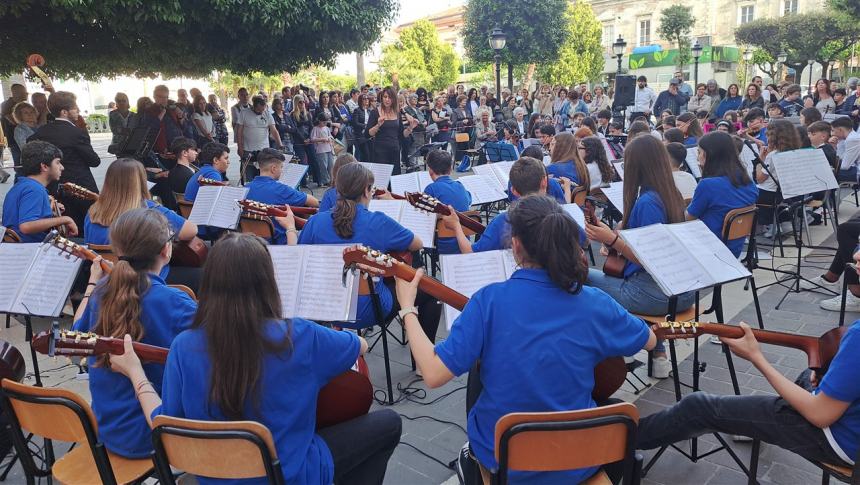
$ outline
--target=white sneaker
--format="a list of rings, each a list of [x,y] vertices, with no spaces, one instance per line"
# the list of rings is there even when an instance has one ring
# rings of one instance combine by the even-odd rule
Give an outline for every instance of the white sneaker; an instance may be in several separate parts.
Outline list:
[[[834,291],[838,290],[839,286],[839,278],[836,282],[831,282],[827,280],[821,276],[817,276],[809,281],[803,280],[800,281],[800,288],[804,290],[814,290],[824,288],[833,289]]]
[[[825,310],[839,312],[841,308],[841,294],[833,298],[827,299],[820,302],[820,307]],[[850,312],[860,312],[860,297],[855,296],[849,291],[846,296],[845,311]]]
[[[671,364],[668,359],[664,356],[662,356],[653,358],[653,367],[652,371],[653,373],[652,377],[659,379],[665,379],[669,377],[671,369]]]
[[[712,335],[709,340],[711,344],[722,345],[722,341],[720,340],[719,336],[715,335]]]

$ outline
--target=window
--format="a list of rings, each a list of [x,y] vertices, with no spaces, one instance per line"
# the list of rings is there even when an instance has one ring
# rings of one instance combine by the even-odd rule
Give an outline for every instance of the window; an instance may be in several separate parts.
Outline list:
[[[608,24],[604,24],[602,28],[602,42],[604,47],[608,49],[612,49],[612,45],[615,41],[614,25]]]
[[[782,15],[790,15],[798,13],[798,0],[783,0],[783,6]]]
[[[747,5],[740,7],[740,13],[739,24],[745,24],[754,20],[754,13],[755,5]]]
[[[649,19],[639,20],[638,46],[643,46],[650,45],[651,41],[651,20]]]

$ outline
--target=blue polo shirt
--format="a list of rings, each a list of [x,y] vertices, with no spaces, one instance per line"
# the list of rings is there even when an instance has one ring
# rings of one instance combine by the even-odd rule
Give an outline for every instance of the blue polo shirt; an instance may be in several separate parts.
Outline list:
[[[325,191],[320,202],[319,208],[319,212],[328,211],[334,209],[338,196],[337,192],[335,187],[331,187]]]
[[[307,200],[307,194],[306,194],[267,176],[256,176],[248,185],[247,199],[274,205],[285,205],[304,206]],[[286,230],[272,218],[271,218],[274,229],[274,241],[269,241],[277,244],[286,244]]]
[[[353,236],[348,239],[341,238],[335,231],[333,220],[333,211],[322,212],[310,218],[299,235],[298,244],[360,244],[383,252],[406,251],[414,238],[414,234],[382,212],[371,212],[363,204],[357,204],[355,217],[353,221]],[[355,327],[362,328],[377,324],[370,295],[361,295],[358,299]],[[380,277],[374,287],[379,296],[383,311],[387,316],[393,305],[393,296]]]
[[[466,211],[470,208],[472,201],[471,195],[459,181],[454,180],[448,175],[442,175],[424,189],[424,193],[436,198],[446,205],[451,205],[456,210],[460,212]],[[460,252],[456,238],[437,238],[436,246],[438,250],[439,254],[459,254]]]
[[[691,202],[687,210],[689,214],[701,220],[718,238],[722,240],[723,223],[726,215],[729,211],[754,204],[758,196],[758,188],[755,183],[751,182],[745,186],[735,187],[727,176],[703,178],[697,185]],[[737,258],[740,254],[746,237],[728,241],[727,246]]]
[[[692,148],[696,147],[698,142],[698,138],[694,136],[689,136],[683,141],[684,146],[688,148]]]
[[[547,173],[556,177],[565,177],[571,180],[574,184],[581,185],[576,169],[574,161],[570,160],[571,161],[559,162],[554,162],[547,166],[546,169]],[[561,184],[555,181],[559,188],[561,188]],[[562,190],[562,199],[563,197],[563,188]]]
[[[487,225],[485,230],[478,240],[472,244],[472,252],[479,252],[503,249],[507,249],[511,247],[511,228],[507,218],[507,211],[499,214]]]
[[[557,179],[552,178],[548,178],[546,194],[547,195],[556,199],[559,204],[564,204],[568,203],[564,195],[564,191]],[[511,181],[509,181],[507,192],[510,202],[516,201],[519,197],[513,194]]]
[[[498,466],[494,456],[494,431],[497,420],[510,412],[541,412],[586,409],[597,406],[590,395],[594,387],[593,368],[607,357],[633,355],[647,343],[649,330],[642,320],[632,316],[611,297],[597,288],[583,286],[579,293],[571,294],[555,285],[543,269],[519,269],[507,281],[488,285],[474,294],[454,323],[447,339],[435,346],[435,353],[455,376],[465,374],[480,359],[480,379],[483,391],[468,416],[467,426],[470,446],[481,463],[494,471]],[[513,473],[512,478],[519,483],[578,483],[593,474],[596,467],[536,477],[534,473]]]
[[[145,458],[153,451],[149,425],[141,412],[132,383],[124,376],[105,367],[96,367],[95,357],[89,357],[89,388],[92,395],[92,406],[98,425],[99,436],[110,451],[128,458]],[[140,342],[168,348],[179,333],[190,327],[197,309],[197,303],[183,292],[170,287],[158,276],[149,274],[150,287],[142,296],[140,304],[141,312],[140,321],[144,328],[144,335]],[[85,332],[93,330],[98,320],[101,296],[105,279],[99,283],[82,316],[74,325],[73,329]],[[161,394],[164,369],[162,364],[144,363],[143,367],[147,377],[157,392]]]
[[[54,217],[51,207],[49,196],[46,188],[38,181],[29,177],[18,177],[13,186],[9,191],[4,199],[2,217],[2,224],[16,232],[24,243],[41,242],[47,235],[48,231],[32,234],[23,234],[20,230],[20,225],[24,223]]]
[[[664,206],[657,192],[643,187],[641,191],[640,195],[634,204],[629,217],[626,229],[633,229],[654,224],[665,223],[669,222]],[[642,266],[627,260],[624,270],[624,278],[628,278],[637,272],[643,270]]]
[[[854,322],[843,337],[838,351],[831,363],[827,372],[822,379],[818,390],[830,397],[837,400],[851,403],[843,415],[828,428],[824,430],[829,440],[833,437],[844,455],[842,459],[849,458],[848,462],[856,460],[860,446],[860,381],[857,377],[857,369],[860,369],[860,325],[859,320]]]
[[[196,198],[197,193],[200,187],[199,179],[206,178],[218,181],[223,181],[223,178],[220,172],[214,168],[211,164],[206,164],[201,167],[199,171],[188,180],[184,195],[185,201],[193,202]]]
[[[352,332],[331,330],[306,320],[296,318],[288,322],[272,321],[265,324],[264,334],[270,341],[281,342],[289,334],[292,345],[290,350],[278,354],[266,352],[262,357],[261,375],[257,387],[259,399],[256,404],[250,398],[245,402],[244,419],[260,422],[271,431],[286,483],[320,484],[333,482],[334,466],[331,453],[323,439],[315,433],[316,409],[318,393],[331,379],[349,369],[357,360],[360,349],[358,337]],[[200,329],[193,329],[182,333],[173,342],[166,365],[162,394],[162,406],[153,411],[153,416],[160,414],[182,418],[202,420],[228,421],[219,406],[208,401],[210,377],[212,366],[205,333]],[[198,476],[200,484],[224,483],[267,484],[266,478],[232,481],[212,479]]]

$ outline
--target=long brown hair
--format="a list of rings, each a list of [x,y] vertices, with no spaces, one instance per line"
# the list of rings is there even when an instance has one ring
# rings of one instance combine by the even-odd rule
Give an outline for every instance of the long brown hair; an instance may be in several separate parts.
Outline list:
[[[580,184],[587,188],[590,186],[590,180],[587,168],[583,160],[579,155],[577,148],[577,141],[574,135],[568,132],[563,132],[555,135],[555,142],[551,156],[552,163],[563,163],[569,161],[573,162]]]
[[[147,179],[145,168],[139,161],[128,158],[120,158],[113,162],[107,169],[103,186],[98,199],[89,209],[90,218],[92,222],[104,226],[110,226],[118,219],[120,215],[132,209],[146,206],[144,201],[150,199],[146,183]]]
[[[797,130],[790,121],[783,119],[778,119],[769,121],[766,131],[766,135],[768,140],[768,144],[771,151],[775,150],[781,152],[793,150],[801,148],[801,142]]]
[[[282,309],[271,259],[265,241],[251,234],[228,233],[217,242],[208,253],[199,291],[199,306],[192,327],[202,330],[206,336],[207,348],[211,363],[208,401],[217,405],[228,420],[248,419],[244,412],[246,401],[250,398],[254,408],[259,409],[259,385],[263,371],[264,354],[290,351],[292,347],[289,327],[283,340],[274,342],[266,337],[265,324],[269,321],[282,319]]]
[[[686,137],[690,137],[690,136],[698,138],[702,137],[704,133],[696,115],[690,112],[686,112],[677,117],[677,122],[681,122],[688,123],[687,129],[685,135]]]
[[[155,265],[158,257],[165,245],[171,238],[170,229],[167,219],[157,210],[138,208],[127,211],[120,215],[110,228],[110,237],[112,249],[119,259],[114,265],[111,273],[95,289],[100,305],[99,314],[93,332],[102,335],[121,338],[127,333],[137,342],[145,335],[145,329],[140,321],[142,297],[150,287],[149,272]],[[110,364],[107,355],[98,357],[97,365]]]
[[[624,175],[623,186],[624,208],[623,227],[626,228],[635,203],[643,190],[647,188],[657,193],[663,205],[669,223],[677,223],[685,220],[685,209],[682,197],[676,186],[671,172],[670,155],[662,142],[651,136],[641,136],[634,139],[627,144],[624,151]]]
[[[606,152],[599,137],[595,136],[590,136],[580,140],[585,149],[585,160],[586,164],[591,163],[596,163],[600,171],[602,182],[609,183],[612,181],[614,170],[607,157]]]
[[[337,176],[341,168],[348,164],[354,163],[358,162],[356,158],[352,155],[348,153],[343,153],[337,157],[332,168],[331,178],[335,181],[337,180]],[[336,181],[335,184],[336,187]]]
[[[354,234],[353,223],[356,213],[356,206],[368,188],[372,187],[374,180],[373,173],[367,168],[359,163],[353,163],[342,166],[338,172],[335,184],[338,196],[332,215],[335,231],[340,238],[347,239],[352,238]]]

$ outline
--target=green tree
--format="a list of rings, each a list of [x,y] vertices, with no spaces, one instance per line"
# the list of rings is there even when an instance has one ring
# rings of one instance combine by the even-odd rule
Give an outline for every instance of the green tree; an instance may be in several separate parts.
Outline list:
[[[834,11],[841,13],[853,18],[856,21],[860,21],[860,3],[856,0],[829,0],[829,4]]]
[[[228,70],[238,73],[258,71],[269,73],[294,72],[306,66],[317,64],[330,65],[338,53],[367,50],[379,37],[396,13],[398,2],[394,0],[329,0],[311,3],[301,0],[144,0],[17,0],[0,2],[0,74],[22,72],[28,54],[40,52],[47,60],[46,72],[63,77],[83,76],[90,79],[125,74],[144,76],[159,73],[165,76],[207,76],[214,70]]]
[[[443,89],[457,79],[460,64],[459,59],[451,46],[440,41],[436,28],[430,21],[421,19],[409,27],[402,30],[397,41],[383,47],[380,65],[387,77],[397,76],[400,86],[404,88],[413,88],[424,87],[431,90]]]
[[[468,57],[472,62],[485,63],[493,63],[495,53],[490,47],[488,41],[489,34],[497,26],[507,35],[506,47],[501,51],[501,62],[508,65],[509,88],[512,83],[513,66],[520,64],[553,62],[559,58],[559,53],[564,40],[568,38],[569,23],[563,14],[567,8],[568,0],[547,0],[536,2],[529,0],[511,0],[504,2],[496,0],[469,0],[466,5],[463,32],[464,46]]]
[[[568,23],[568,36],[561,47],[558,60],[550,62],[543,62],[537,65],[537,78],[547,83],[570,85],[576,82],[597,80],[600,76],[605,63],[603,56],[602,39],[602,27],[589,4],[580,0],[568,5],[564,16]]]
[[[769,75],[772,79],[777,80],[777,76],[782,67],[778,65],[777,60],[766,51],[760,48],[756,48],[753,52],[753,56],[751,60],[751,63],[756,66],[762,71]]]
[[[674,5],[661,10],[660,23],[658,33],[661,37],[674,43],[678,50],[678,54],[676,57],[676,63],[679,69],[683,69],[691,61],[691,56],[689,35],[695,23],[695,19],[692,14],[692,6]]]

